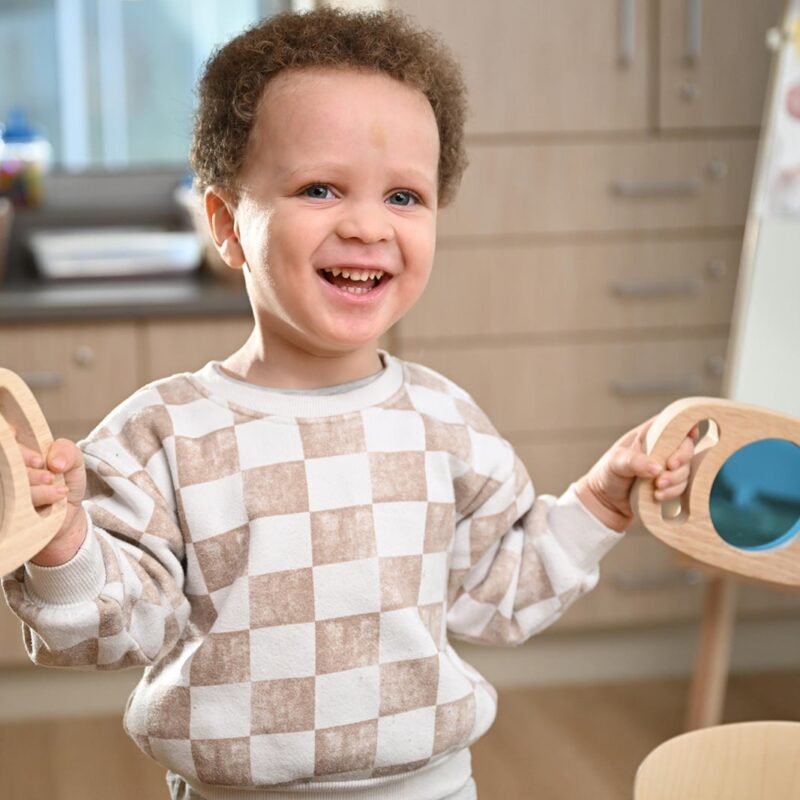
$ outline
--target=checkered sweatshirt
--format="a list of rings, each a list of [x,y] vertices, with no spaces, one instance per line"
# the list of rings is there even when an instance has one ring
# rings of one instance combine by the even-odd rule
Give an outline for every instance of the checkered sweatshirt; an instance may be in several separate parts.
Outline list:
[[[555,620],[573,600],[596,583],[598,560],[621,536],[600,524],[569,489],[562,497],[536,496],[524,466],[465,391],[431,370],[383,354],[386,367],[374,382],[337,395],[283,394],[230,379],[214,365],[149,384],[116,409],[82,444],[89,476],[85,509],[92,523],[85,543],[70,563],[50,568],[29,564],[3,580],[7,600],[24,624],[24,639],[31,658],[41,665],[114,669],[139,665],[147,667],[126,708],[125,728],[140,748],[208,798],[359,797],[434,799],[456,790],[469,776],[468,746],[491,726],[496,696],[486,681],[448,646],[447,634],[488,644],[517,644]]]

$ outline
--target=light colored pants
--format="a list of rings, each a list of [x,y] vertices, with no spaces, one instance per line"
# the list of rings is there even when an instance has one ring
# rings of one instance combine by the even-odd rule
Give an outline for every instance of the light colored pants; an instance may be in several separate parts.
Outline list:
[[[201,796],[194,791],[181,777],[168,771],[166,778],[170,793],[171,800],[205,800]],[[440,800],[477,800],[477,789],[474,780],[470,778],[467,783],[454,793],[448,795]],[[303,795],[298,795],[299,799]]]

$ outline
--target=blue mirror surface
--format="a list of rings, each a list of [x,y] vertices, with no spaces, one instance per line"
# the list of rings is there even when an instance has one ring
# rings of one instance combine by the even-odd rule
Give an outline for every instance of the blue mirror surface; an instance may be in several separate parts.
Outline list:
[[[765,439],[748,444],[731,455],[720,469],[713,483],[709,502],[711,519],[718,534],[730,545],[745,550],[765,550],[785,543],[800,531],[800,447],[789,441],[780,439]]]

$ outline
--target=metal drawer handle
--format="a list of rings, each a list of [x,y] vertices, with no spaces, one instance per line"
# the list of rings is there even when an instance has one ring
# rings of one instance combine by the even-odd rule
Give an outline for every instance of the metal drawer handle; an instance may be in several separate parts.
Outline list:
[[[662,570],[636,575],[618,573],[611,576],[610,581],[614,588],[621,591],[632,591],[655,590],[679,586],[693,586],[704,582],[704,575],[697,569],[681,569],[679,570]]]
[[[699,59],[701,54],[701,42],[702,0],[686,0],[686,7],[685,59],[687,63],[692,64],[696,63]]]
[[[619,6],[618,15],[619,19],[618,40],[618,61],[621,67],[626,68],[630,67],[633,61],[635,52],[635,9],[634,0],[619,0]]]
[[[642,380],[633,379],[629,380],[622,379],[612,380],[610,386],[612,393],[618,396],[627,397],[658,395],[674,395],[674,396],[699,394],[702,390],[703,384],[702,380],[696,376],[687,376],[683,378]]]
[[[19,375],[32,391],[57,388],[63,384],[63,376],[61,372],[49,370],[32,372],[20,372]]]
[[[702,184],[698,179],[673,180],[630,180],[616,179],[611,182],[610,190],[613,195],[630,198],[649,197],[683,197],[696,195],[700,191]]]
[[[609,282],[609,288],[612,294],[622,297],[659,297],[695,295],[701,291],[703,284],[698,278],[680,278],[671,280],[639,281],[627,281],[617,280]]]

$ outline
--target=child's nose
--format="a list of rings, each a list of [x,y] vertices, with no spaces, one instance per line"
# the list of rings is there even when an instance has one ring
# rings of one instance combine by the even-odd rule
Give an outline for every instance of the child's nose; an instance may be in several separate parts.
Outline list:
[[[353,203],[343,208],[337,224],[336,233],[341,239],[358,239],[365,243],[373,243],[387,240],[394,237],[394,229],[390,222],[385,203],[366,202]]]

